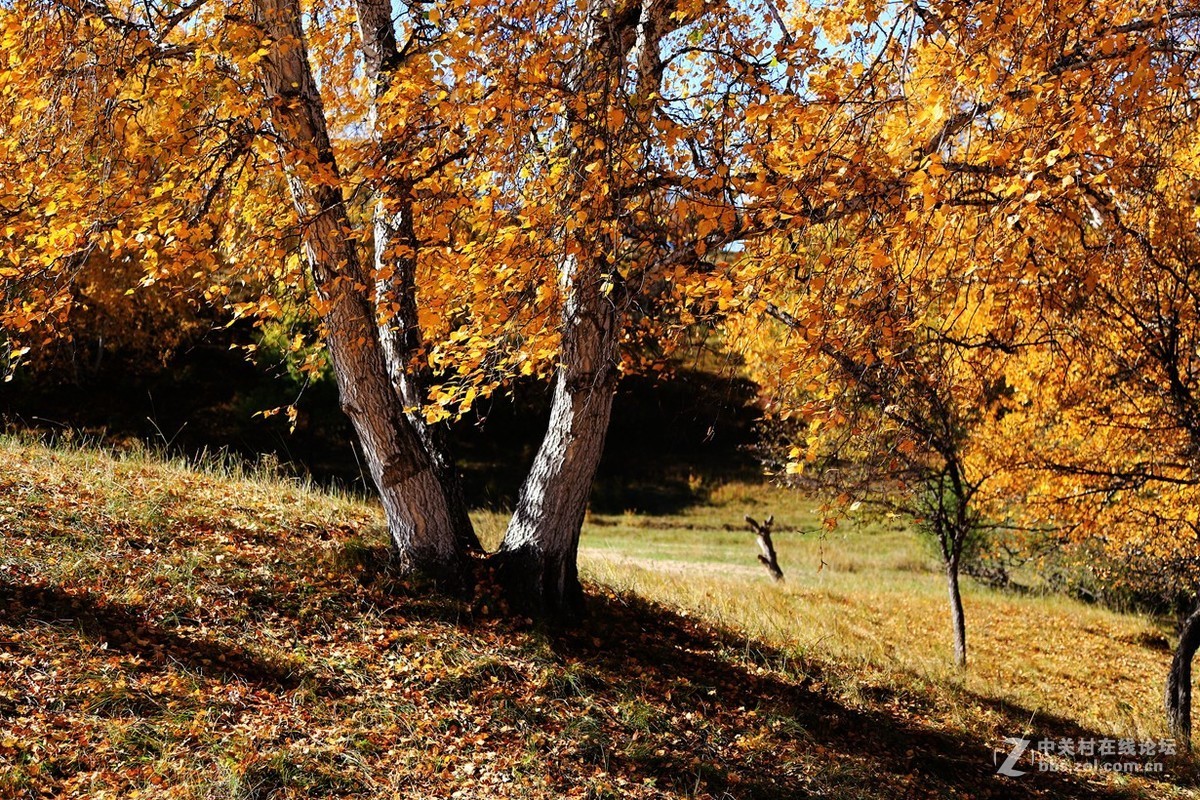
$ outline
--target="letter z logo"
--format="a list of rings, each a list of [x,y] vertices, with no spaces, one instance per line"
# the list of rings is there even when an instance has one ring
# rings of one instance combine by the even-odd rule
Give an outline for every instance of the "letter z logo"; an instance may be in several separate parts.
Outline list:
[[[1004,741],[1014,746],[1006,759],[997,771],[997,774],[1013,777],[1018,777],[1027,773],[1025,771],[1013,769],[1016,764],[1030,744],[1030,740],[1012,737],[1006,737]]]

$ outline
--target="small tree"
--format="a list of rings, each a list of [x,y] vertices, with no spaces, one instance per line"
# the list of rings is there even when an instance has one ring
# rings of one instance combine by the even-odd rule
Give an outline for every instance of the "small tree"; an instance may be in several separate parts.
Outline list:
[[[797,317],[772,303],[766,310],[780,325],[760,327],[750,345],[754,373],[766,388],[771,418],[792,431],[783,435],[789,450],[782,460],[787,482],[831,496],[840,507],[872,506],[907,518],[933,537],[946,575],[955,664],[965,667],[967,654],[965,619],[959,582],[965,547],[991,528],[975,504],[976,495],[987,476],[972,468],[970,458],[978,425],[996,410],[997,397],[986,381],[962,380],[963,374],[996,369],[996,354],[978,350],[971,370],[967,370],[962,351],[935,331],[916,330],[901,348],[894,339],[883,348],[876,331],[865,339],[875,341],[856,353],[827,341],[806,341],[797,332],[803,329]],[[859,319],[866,323],[891,316],[877,308]],[[903,355],[882,356],[884,350],[899,350]]]
[[[1058,385],[1088,396],[1058,440],[1082,454],[1081,478],[1110,458],[1136,466],[1100,471],[1155,485],[1154,494],[1171,498],[1172,510],[1197,507],[1191,492],[1197,448],[1185,426],[1200,418],[1194,390],[1197,344],[1187,330],[1196,320],[1195,239],[1199,13],[1189,8],[1160,13],[1114,4],[1100,21],[1084,22],[1066,5],[1041,14],[996,14],[993,6],[967,3],[909,7],[888,17],[889,27],[856,36],[853,20],[838,30],[840,62],[807,88],[826,105],[799,103],[776,111],[762,194],[777,203],[777,225],[748,245],[739,263],[750,300],[733,326],[771,403],[772,417],[791,431],[790,469],[853,500],[893,503],[927,524],[939,542],[953,595],[964,542],[989,519],[1007,520],[1047,475],[1035,459],[1011,458],[1013,451],[1046,443],[1047,427],[1018,427],[1004,420],[1030,406],[1054,409]],[[1115,496],[1085,482],[1080,500],[1093,518],[1107,516]],[[1070,526],[1062,515],[1031,520],[1039,528]],[[1098,300],[1108,311],[1092,317],[1080,311]],[[1183,529],[1166,525],[1151,535],[1175,538]],[[1088,424],[1104,429],[1104,436],[1090,442]],[[983,31],[990,32],[985,57],[977,44]],[[852,109],[836,104],[843,97],[855,97]],[[763,325],[763,316],[773,316],[783,327]],[[1156,446],[1153,431],[1170,437]],[[1118,358],[1095,358],[1110,348]]]
[[[1027,515],[1056,521],[1067,544],[1098,547],[1117,562],[1129,562],[1173,578],[1177,587],[1193,593],[1198,581],[1197,556],[1200,538],[1200,374],[1200,238],[1196,232],[1193,200],[1198,182],[1173,160],[1198,146],[1193,130],[1181,129],[1141,170],[1092,193],[1094,216],[1069,245],[1046,254],[1087,268],[1087,281],[1066,280],[1053,291],[1060,299],[1046,320],[1055,331],[1053,343],[1025,353],[1013,375],[1014,400],[994,439],[1008,442],[1015,468],[1008,474],[1007,494],[1023,496]],[[1164,697],[1168,720],[1177,738],[1187,743],[1191,732],[1191,663],[1200,647],[1200,609],[1199,605],[1180,619],[1179,636]]]

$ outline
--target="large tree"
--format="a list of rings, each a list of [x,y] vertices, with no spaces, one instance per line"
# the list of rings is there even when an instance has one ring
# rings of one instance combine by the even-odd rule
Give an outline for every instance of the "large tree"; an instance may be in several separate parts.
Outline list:
[[[1,11],[6,53],[3,98],[10,121],[3,130],[7,327],[15,356],[71,311],[68,287],[92,252],[141,264],[142,283],[169,284],[245,315],[268,320],[299,298],[317,314],[341,394],[380,496],[400,568],[462,586],[470,580],[472,554],[480,552],[444,434],[444,421],[518,375],[542,375],[555,383],[548,426],[497,558],[515,600],[537,613],[568,615],[578,611],[577,545],[590,487],[601,454],[627,336],[688,309],[679,278],[712,268],[704,254],[740,234],[729,168],[747,147],[736,122],[747,97],[761,95],[771,48],[754,38],[755,15],[703,2],[596,0],[585,4],[444,2],[393,5],[385,0],[302,4],[297,0],[249,0],[231,4],[28,0]]]

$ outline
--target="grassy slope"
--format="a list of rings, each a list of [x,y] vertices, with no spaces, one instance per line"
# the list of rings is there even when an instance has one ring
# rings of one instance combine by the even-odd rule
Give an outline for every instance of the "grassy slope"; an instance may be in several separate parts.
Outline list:
[[[1194,768],[1181,760],[1168,766],[1168,780],[1030,774],[1013,782],[993,778],[992,749],[1004,735],[1160,734],[1155,706],[1166,657],[1155,624],[1054,598],[1018,598],[967,588],[973,665],[963,677],[948,670],[941,580],[908,533],[867,528],[828,535],[781,533],[777,538],[788,582],[773,586],[753,561],[752,541],[738,522],[744,512],[771,509],[783,524],[812,528],[812,515],[796,497],[737,485],[717,490],[712,504],[678,517],[593,517],[585,536],[584,570],[600,585],[631,590],[675,609],[651,606],[630,594],[596,588],[588,625],[570,635],[548,636],[488,615],[483,597],[470,608],[437,601],[370,568],[385,542],[373,507],[269,478],[128,458],[0,441],[0,796],[251,798],[320,797],[931,797],[1190,797],[1178,782]],[[480,527],[496,536],[501,519],[481,514]]]

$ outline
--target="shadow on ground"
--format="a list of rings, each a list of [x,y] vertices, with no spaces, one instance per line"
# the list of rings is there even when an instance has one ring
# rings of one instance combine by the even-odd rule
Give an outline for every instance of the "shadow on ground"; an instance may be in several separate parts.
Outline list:
[[[1184,757],[1169,760],[1162,775],[1144,775],[1150,792],[1107,787],[1083,774],[1039,772],[1025,760],[1026,775],[1014,779],[997,775],[997,765],[1006,757],[981,740],[932,727],[879,708],[851,708],[815,688],[821,676],[806,664],[805,674],[793,681],[772,670],[755,670],[752,662],[786,664],[782,653],[733,635],[715,631],[671,611],[630,596],[591,597],[592,615],[584,628],[555,638],[555,650],[563,657],[586,661],[595,681],[620,695],[632,683],[642,694],[660,697],[674,712],[715,716],[741,708],[774,720],[786,733],[803,768],[782,750],[777,758],[757,759],[752,763],[704,763],[704,759],[672,757],[618,763],[634,781],[648,778],[686,794],[702,787],[716,797],[763,798],[830,796],[841,798],[965,797],[1094,799],[1156,796],[1154,785],[1197,786],[1194,765]],[[1038,714],[1038,738],[1105,738],[1068,720]],[[1016,733],[1027,728],[1035,712],[994,698],[973,697],[978,703],[1002,712]],[[884,700],[889,691],[882,688],[872,700]]]
[[[151,608],[112,602],[88,589],[0,581],[0,630],[73,632],[89,642],[138,658],[127,670],[164,671],[182,666],[212,682],[259,687],[262,713],[295,708],[338,733],[329,742],[382,740],[361,754],[353,775],[311,755],[324,752],[302,729],[254,744],[239,765],[244,782],[271,769],[270,792],[245,797],[375,797],[368,788],[396,771],[386,752],[407,732],[415,759],[452,743],[458,754],[427,775],[419,791],[442,797],[475,785],[453,765],[472,763],[471,742],[500,755],[514,792],[464,794],[468,797],[539,796],[772,799],[818,797],[870,800],[955,797],[1101,799],[1157,797],[1172,787],[1195,787],[1193,763],[1182,758],[1167,765],[1167,773],[1118,786],[1084,773],[1039,773],[1008,779],[996,775],[997,754],[985,736],[941,728],[914,703],[896,703],[886,686],[867,693],[863,704],[851,706],[831,693],[819,670],[786,668],[786,655],[633,597],[592,594],[589,619],[575,629],[547,635],[514,627],[506,620],[470,616],[459,603],[440,601],[373,573],[328,594],[327,617],[288,618],[288,624],[321,627],[339,618],[353,625],[367,622],[408,634],[377,650],[360,672],[311,672],[282,653],[255,652],[251,630],[215,620],[203,634],[158,623]],[[369,707],[361,696],[380,687],[361,681],[381,664],[448,654],[438,674],[413,672],[398,694],[380,693]],[[1041,736],[1103,738],[1067,720],[1038,717]],[[973,699],[1001,713],[1015,731],[1024,730],[1033,714],[1029,710],[983,697]],[[544,793],[520,794],[517,787],[523,771]],[[360,716],[368,706],[379,719],[403,718],[389,729]],[[322,769],[346,780],[315,782]],[[75,768],[71,760],[59,768],[65,781]],[[151,716],[131,706],[134,716]],[[403,710],[391,708],[402,696]]]
[[[115,603],[88,592],[68,592],[57,586],[25,586],[0,580],[0,624],[16,628],[39,624],[77,630],[94,643],[112,651],[136,656],[152,669],[177,664],[204,676],[224,681],[237,681],[275,691],[287,691],[307,686],[322,694],[337,694],[336,687],[296,667],[258,655],[238,645],[168,629],[148,621],[143,609],[137,606]]]

